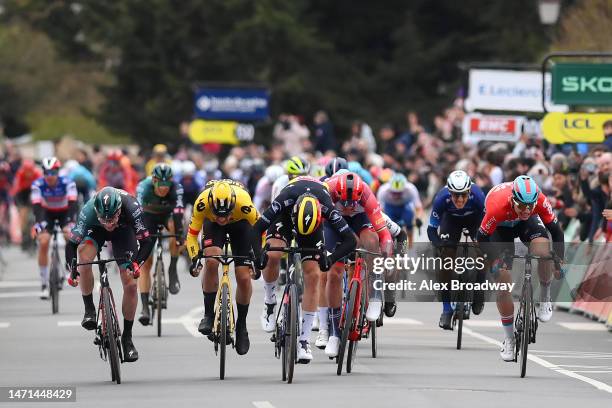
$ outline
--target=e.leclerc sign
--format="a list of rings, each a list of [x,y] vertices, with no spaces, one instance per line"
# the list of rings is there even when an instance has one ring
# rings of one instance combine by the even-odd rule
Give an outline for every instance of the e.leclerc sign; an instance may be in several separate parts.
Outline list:
[[[217,120],[250,121],[256,121],[268,119],[269,114],[269,92],[265,89],[212,88],[199,88],[195,94],[195,115],[197,118]]]
[[[552,69],[552,99],[555,103],[573,105],[579,105],[590,106],[594,105],[607,106],[612,106],[612,64],[582,63],[556,63]]]

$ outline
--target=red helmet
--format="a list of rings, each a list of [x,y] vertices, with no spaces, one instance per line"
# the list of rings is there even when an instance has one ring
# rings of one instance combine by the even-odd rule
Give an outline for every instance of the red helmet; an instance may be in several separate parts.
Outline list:
[[[365,183],[363,181],[357,174],[350,172],[339,174],[336,186],[336,195],[343,205],[352,205],[356,202],[360,201],[362,197]]]
[[[21,164],[21,168],[25,171],[31,171],[35,170],[35,165],[34,161],[28,159],[24,159]]]
[[[114,149],[116,150],[112,150],[108,153],[107,158],[110,161],[119,161],[121,160],[123,156],[122,152],[118,149]]]

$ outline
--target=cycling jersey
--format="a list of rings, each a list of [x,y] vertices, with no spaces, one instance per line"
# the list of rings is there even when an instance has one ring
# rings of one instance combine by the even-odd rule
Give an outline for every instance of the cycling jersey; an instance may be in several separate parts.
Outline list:
[[[485,214],[478,231],[477,240],[480,242],[488,242],[498,227],[516,229],[518,228],[522,230],[522,226],[528,223],[524,220],[520,220],[513,207],[512,200],[513,182],[507,182],[496,186],[488,193],[485,202]],[[552,207],[546,195],[540,192],[538,199],[532,212],[530,219],[538,217],[552,236],[553,242],[557,244],[553,246],[557,255],[562,259],[564,252],[564,236]],[[533,237],[538,236],[542,234],[534,232]],[[523,233],[524,237],[528,237],[529,233]],[[529,223],[535,227],[536,223]]]
[[[163,197],[158,196],[155,192],[152,177],[147,177],[138,184],[137,189],[137,198],[143,209],[146,213],[161,214],[175,213],[182,214],[184,210],[183,195],[183,186],[179,183],[173,182],[167,195]]]
[[[336,248],[334,252],[330,257],[331,262],[335,262],[348,254],[355,248],[356,242],[354,235],[351,231],[345,220],[334,206],[333,202],[326,186],[315,178],[307,176],[303,176],[295,178],[288,182],[287,186],[275,197],[270,206],[261,216],[254,227],[252,240],[254,253],[259,256],[261,249],[261,234],[273,223],[279,219],[287,221],[291,219],[290,215],[293,210],[293,206],[299,197],[305,193],[309,193],[315,196],[320,203],[322,217],[342,236],[342,244]]]
[[[84,166],[79,164],[67,171],[66,172],[65,176],[74,181],[76,185],[78,193],[82,195],[86,202],[95,191],[96,189],[96,180],[93,174]]]
[[[418,190],[414,184],[410,182],[406,182],[406,185],[403,191],[399,192],[392,192],[390,189],[392,183],[388,182],[378,188],[377,197],[378,201],[382,204],[388,204],[394,206],[402,206],[406,204],[414,204],[415,207],[422,207],[422,203],[419,195]]]
[[[345,174],[339,175],[335,175],[327,179],[325,182],[328,186],[336,209],[345,217],[353,217],[358,214],[365,213],[372,225],[372,227],[379,237],[380,247],[384,250],[392,247],[392,238],[389,231],[386,227],[386,223],[381,210],[380,205],[376,198],[368,186],[364,183],[363,193],[360,200],[350,207],[346,207],[341,204],[340,199],[337,195],[336,189],[340,179]],[[354,231],[358,233],[361,231]],[[355,177],[358,177],[355,173]]]
[[[235,206],[229,218],[229,223],[234,223],[245,219],[250,225],[254,225],[258,218],[258,213],[252,202],[251,198],[245,187],[240,183],[233,180],[225,179],[223,180],[214,180],[207,183],[204,190],[199,196],[194,207],[187,235],[187,247],[189,255],[192,259],[197,255],[200,249],[199,243],[197,238],[203,224],[204,220],[215,222],[217,218],[208,202],[208,196],[210,191],[215,184],[221,181],[229,183],[233,188],[236,195],[236,201]]]
[[[89,200],[83,207],[79,214],[76,225],[72,230],[69,240],[66,246],[66,259],[69,264],[76,256],[77,246],[82,242],[88,238],[93,238],[98,245],[107,240],[120,243],[122,247],[131,248],[135,247],[135,242],[125,242],[131,241],[130,237],[132,237],[140,243],[138,251],[135,257],[131,254],[128,254],[133,258],[129,261],[134,261],[140,264],[147,259],[153,247],[153,242],[150,238],[150,233],[146,227],[143,218],[144,211],[137,199],[126,192],[119,189],[122,203],[117,228],[111,232],[107,231],[100,223],[94,208],[94,203],[95,197]],[[123,257],[126,255],[120,252],[119,256]],[[129,236],[124,232],[130,230]],[[115,244],[112,249],[115,250]]]
[[[189,204],[194,205],[205,184],[202,177],[190,176],[184,176],[176,178],[176,182],[180,183],[183,187],[183,197],[185,205]]]
[[[15,196],[19,193],[23,191],[30,191],[33,183],[43,175],[42,171],[38,168],[34,168],[34,170],[25,170],[21,166],[17,171],[14,178],[12,183],[12,187],[10,191],[11,196]]]
[[[32,184],[31,193],[31,204],[32,202],[35,218],[37,223],[44,221],[48,214],[61,213],[66,213],[66,217],[61,217],[69,221],[74,220],[74,216],[77,210],[77,192],[75,183],[71,180],[65,177],[58,176],[55,186],[51,186],[46,182],[44,177],[39,178]]]
[[[266,176],[264,176],[259,179],[255,188],[255,192],[253,200],[255,207],[261,212],[266,208],[263,208],[265,204],[269,204],[271,202],[273,182],[272,184]]]
[[[274,200],[288,183],[290,182],[288,175],[282,175],[273,183],[271,193],[271,200]]]

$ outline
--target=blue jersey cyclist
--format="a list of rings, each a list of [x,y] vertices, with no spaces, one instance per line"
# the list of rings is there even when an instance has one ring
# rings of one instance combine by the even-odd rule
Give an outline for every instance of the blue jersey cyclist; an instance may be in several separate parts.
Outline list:
[[[485,196],[481,189],[473,183],[467,173],[459,170],[451,173],[448,178],[446,186],[439,191],[434,199],[427,234],[433,245],[437,247],[443,245],[456,243],[460,241],[463,229],[468,229],[470,237],[474,240],[484,214],[484,206]],[[441,328],[452,331],[452,319],[453,311],[451,305],[451,295],[449,290],[442,290],[440,294],[443,302],[443,310],[439,324]],[[475,314],[480,314],[484,305],[483,292],[477,291],[471,308]],[[454,257],[456,253],[456,248],[445,246],[442,250],[444,256]],[[438,279],[442,282],[450,282],[450,271],[441,270]],[[484,272],[478,276],[479,280],[484,279]]]

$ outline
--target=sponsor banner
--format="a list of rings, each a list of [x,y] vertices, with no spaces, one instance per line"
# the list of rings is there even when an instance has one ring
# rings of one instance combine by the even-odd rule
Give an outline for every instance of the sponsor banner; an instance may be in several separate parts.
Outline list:
[[[247,121],[258,121],[267,119],[269,115],[269,92],[265,89],[245,89],[223,88],[199,88],[195,94],[195,116],[204,119],[224,120]]]
[[[481,141],[517,142],[519,140],[525,118],[518,116],[501,116],[473,114],[469,114],[464,117],[463,124],[463,143],[475,144]]]
[[[248,142],[253,140],[254,134],[254,127],[249,124],[240,124],[236,122],[224,121],[209,121],[197,119],[190,124],[189,131],[189,137],[196,144],[211,143],[230,144],[235,145],[241,141]]]
[[[571,105],[583,105],[588,106],[595,105],[612,106],[612,64],[584,63],[556,63],[552,68],[552,100],[556,103],[561,103]]]
[[[500,70],[492,69],[471,69],[469,73],[469,89],[468,98],[465,103],[466,111],[485,110],[525,112],[543,112],[542,101],[542,72],[534,71]],[[550,86],[551,78],[550,74],[546,74],[546,108],[550,111],[568,111],[567,106],[559,105],[552,105],[550,101]]]
[[[602,143],[604,140],[604,133],[603,126],[605,122],[612,120],[612,114],[596,113],[563,113],[553,112],[546,115],[542,122],[542,131],[545,139],[551,143],[557,144],[568,143]]]

